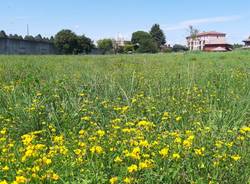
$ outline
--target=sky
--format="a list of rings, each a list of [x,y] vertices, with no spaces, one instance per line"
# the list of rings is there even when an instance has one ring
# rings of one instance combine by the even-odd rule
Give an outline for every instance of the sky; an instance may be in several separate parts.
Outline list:
[[[116,38],[119,34],[129,40],[133,32],[140,30],[149,31],[153,24],[158,23],[166,34],[167,41],[170,45],[177,43],[182,44],[186,43],[185,38],[188,34],[188,26],[192,25],[202,31],[217,31],[227,33],[227,41],[232,44],[235,43],[240,43],[245,39],[250,36],[250,0],[211,0],[207,1],[197,0],[5,0],[0,6],[0,30],[5,30],[6,33],[13,34],[26,35],[27,31],[27,23],[29,27],[30,34],[35,36],[40,33],[43,36],[49,37],[55,34],[62,29],[70,29],[79,35],[84,34],[94,40],[105,38]]]

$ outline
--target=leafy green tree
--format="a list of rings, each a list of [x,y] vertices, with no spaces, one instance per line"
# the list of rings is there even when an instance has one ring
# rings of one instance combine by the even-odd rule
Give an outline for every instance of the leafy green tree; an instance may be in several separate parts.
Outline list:
[[[141,44],[143,40],[150,39],[152,39],[151,35],[147,32],[143,31],[136,31],[138,32],[134,32],[132,35],[132,37],[131,42],[135,45]]]
[[[129,53],[134,52],[134,48],[133,44],[125,44],[124,49],[124,50],[125,53]]]
[[[150,39],[146,39],[141,41],[141,45],[140,43],[138,50],[137,48],[137,52],[142,53],[157,53],[158,51],[157,44],[152,38]]]
[[[97,47],[102,50],[102,54],[105,54],[112,51],[113,49],[113,43],[112,39],[104,39],[97,41]]]
[[[156,43],[148,32],[141,31],[137,31],[132,34],[132,38],[131,41],[134,45],[135,50],[140,53],[153,53],[157,52],[157,45]]]
[[[1,32],[0,30],[0,38],[7,38],[8,37],[6,33],[4,33],[6,32],[2,30]]]
[[[78,51],[78,38],[76,34],[70,30],[65,30],[65,29],[60,31],[55,35],[54,42],[57,49],[60,54],[76,54]]]
[[[151,35],[153,39],[157,44],[158,49],[160,49],[160,47],[166,43],[166,38],[164,33],[162,29],[161,29],[159,24],[154,24],[151,29],[150,31],[150,35]]]
[[[92,40],[84,35],[80,36],[78,36],[78,53],[84,53],[89,54],[94,47],[95,47]]]

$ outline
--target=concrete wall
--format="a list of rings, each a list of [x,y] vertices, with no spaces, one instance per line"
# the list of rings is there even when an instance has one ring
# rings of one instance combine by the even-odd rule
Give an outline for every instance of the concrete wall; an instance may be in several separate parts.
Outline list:
[[[53,44],[52,43],[37,41],[31,41],[14,39],[4,38],[0,38],[0,54],[35,54],[56,54],[56,49],[55,49]]]

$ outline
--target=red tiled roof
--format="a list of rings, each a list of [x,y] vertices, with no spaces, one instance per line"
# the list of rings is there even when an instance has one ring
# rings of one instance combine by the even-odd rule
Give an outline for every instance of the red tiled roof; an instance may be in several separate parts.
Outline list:
[[[220,35],[227,35],[224,33],[222,33],[214,31],[209,31],[211,32],[202,32],[197,34],[197,36],[202,36],[213,35],[217,35],[215,36]]]
[[[197,37],[206,36],[226,36],[226,33],[223,33],[214,31],[211,31],[207,32],[203,32],[199,33],[196,35]],[[190,38],[190,36],[186,37],[189,38]]]

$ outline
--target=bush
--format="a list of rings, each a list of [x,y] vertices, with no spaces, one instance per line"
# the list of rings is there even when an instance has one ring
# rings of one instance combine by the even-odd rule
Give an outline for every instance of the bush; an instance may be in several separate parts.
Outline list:
[[[188,48],[187,47],[183,45],[176,44],[174,45],[172,50],[175,52],[183,52],[188,51]]]

